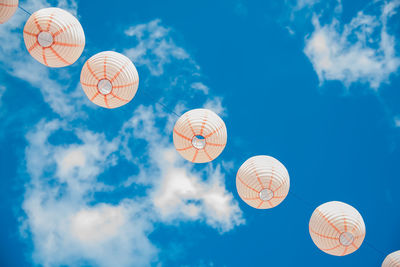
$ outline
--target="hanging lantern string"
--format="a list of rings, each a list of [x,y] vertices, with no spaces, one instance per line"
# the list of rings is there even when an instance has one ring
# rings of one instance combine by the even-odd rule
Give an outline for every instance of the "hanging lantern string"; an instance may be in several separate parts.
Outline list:
[[[387,255],[389,254],[385,253],[379,249],[375,247],[375,246],[368,242],[369,241],[364,240],[365,244],[369,247],[375,251],[379,254],[380,254],[384,257]]]
[[[157,104],[158,104],[163,107],[163,109],[169,113],[174,115],[178,118],[182,117],[179,115],[160,101],[155,99],[155,98],[148,93],[146,91],[142,90],[144,93],[145,94],[153,101]]]
[[[32,14],[20,5],[18,5],[18,9],[19,8],[23,11],[29,15],[33,15]]]

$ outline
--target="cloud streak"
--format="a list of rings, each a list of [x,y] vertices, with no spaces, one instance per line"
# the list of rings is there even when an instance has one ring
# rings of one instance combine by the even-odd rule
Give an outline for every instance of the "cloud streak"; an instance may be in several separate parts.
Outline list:
[[[342,82],[347,87],[358,82],[369,84],[370,88],[377,89],[384,83],[387,83],[391,74],[395,73],[398,69],[400,65],[400,59],[396,54],[395,47],[395,36],[389,33],[387,24],[389,19],[393,16],[400,3],[399,1],[392,1],[383,5],[380,16],[369,15],[361,11],[347,24],[342,24],[338,19],[334,18],[331,23],[322,25],[318,16],[314,14],[313,19],[314,31],[310,36],[306,37],[304,52],[312,63],[321,84],[329,80],[337,80]]]
[[[161,25],[161,22],[158,18],[146,24],[141,24],[130,27],[125,31],[126,35],[135,39],[137,42],[136,46],[125,50],[124,53],[135,62],[138,66],[145,65],[153,76],[161,76],[164,72],[164,66],[170,63],[174,60],[186,60],[190,58],[189,54],[182,48],[176,45],[172,38],[169,35],[171,29],[168,28]]]

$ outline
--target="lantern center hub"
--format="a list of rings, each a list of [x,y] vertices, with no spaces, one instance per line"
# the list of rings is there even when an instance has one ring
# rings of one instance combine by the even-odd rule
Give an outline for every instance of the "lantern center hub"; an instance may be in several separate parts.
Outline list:
[[[340,235],[339,240],[342,245],[348,247],[346,246],[350,246],[353,243],[354,239],[354,238],[353,234],[352,234],[348,232],[345,232]]]
[[[97,87],[100,93],[104,95],[111,93],[112,89],[112,83],[107,79],[103,79],[99,81]]]
[[[39,33],[37,37],[37,40],[40,46],[45,47],[49,47],[53,44],[54,40],[52,34],[49,32],[48,32],[43,31]]]
[[[206,140],[203,136],[199,135],[195,135],[192,139],[192,143],[193,147],[195,147],[197,149],[202,149],[204,148],[206,144]]]
[[[268,189],[262,189],[264,190],[260,191],[259,195],[260,199],[264,201],[268,201],[272,199],[274,196],[274,194],[272,190]]]

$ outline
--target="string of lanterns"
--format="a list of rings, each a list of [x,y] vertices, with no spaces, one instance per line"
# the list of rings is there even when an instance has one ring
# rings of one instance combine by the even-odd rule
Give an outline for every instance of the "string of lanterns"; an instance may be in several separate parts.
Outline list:
[[[59,8],[43,8],[32,14],[26,22],[23,32],[23,36],[26,48],[33,58],[46,66],[56,68],[68,66],[76,62],[83,52],[85,44],[85,35],[82,27],[78,20],[70,13]],[[122,106],[130,102],[138,91],[139,79],[138,73],[132,61],[122,54],[111,51],[106,51],[94,55],[85,62],[81,72],[80,82],[84,92],[90,101],[99,106],[110,109]],[[316,208],[309,221],[309,230],[311,238],[317,247],[322,251],[331,255],[342,256],[350,254],[359,249],[365,238],[366,230],[362,215],[353,207],[343,202],[334,201],[323,204]],[[173,143],[178,153],[185,159],[194,163],[204,163],[212,161],[221,154],[227,144],[227,131],[224,121],[211,110],[203,109],[195,109],[187,112],[178,119],[173,130]],[[248,205],[257,209],[271,209],[280,204],[288,196],[290,184],[289,173],[283,164],[273,157],[261,155],[253,157],[245,161],[238,170],[236,178],[236,185],[239,196]],[[10,19],[18,8],[18,0],[0,0],[0,24],[4,23]],[[381,267],[400,267],[400,250],[387,256]]]

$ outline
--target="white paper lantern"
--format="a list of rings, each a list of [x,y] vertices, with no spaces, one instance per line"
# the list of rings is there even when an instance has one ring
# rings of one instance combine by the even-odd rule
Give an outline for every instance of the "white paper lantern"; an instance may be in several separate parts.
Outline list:
[[[388,255],[385,259],[382,265],[382,267],[400,267],[400,251],[396,251]]]
[[[18,7],[18,0],[0,0],[0,24],[3,24],[9,20],[14,14]]]
[[[259,209],[267,209],[275,207],[281,203],[285,199],[288,194],[290,185],[290,180],[288,172],[283,164],[274,158],[269,156],[254,156],[243,163],[239,169],[236,178],[236,184],[238,193],[242,200],[252,207]]]
[[[51,67],[64,67],[73,64],[82,54],[85,44],[85,37],[84,32],[80,23],[73,15],[66,11],[58,8],[45,8],[33,13],[26,23],[24,29],[23,34],[26,47],[29,52],[36,60],[45,65]]]
[[[356,209],[349,205],[342,202],[334,201],[320,205],[312,214],[309,224],[309,231],[312,239],[318,248],[327,253],[332,255],[341,256],[347,255],[357,250],[363,242],[366,232],[365,225],[362,217]]]
[[[187,112],[180,117],[176,123],[173,132],[173,139],[175,147],[181,156],[190,161],[196,163],[203,163],[212,161],[220,155],[226,146],[227,138],[227,132],[225,124],[221,118],[211,110],[205,109],[195,109]]]
[[[83,89],[89,100],[98,105],[105,108],[116,108],[124,105],[131,101],[135,95],[137,91],[139,83],[139,78],[138,73],[134,65],[129,58],[119,53],[111,51],[105,51],[97,54],[91,57],[84,65],[81,72],[81,84]]]

